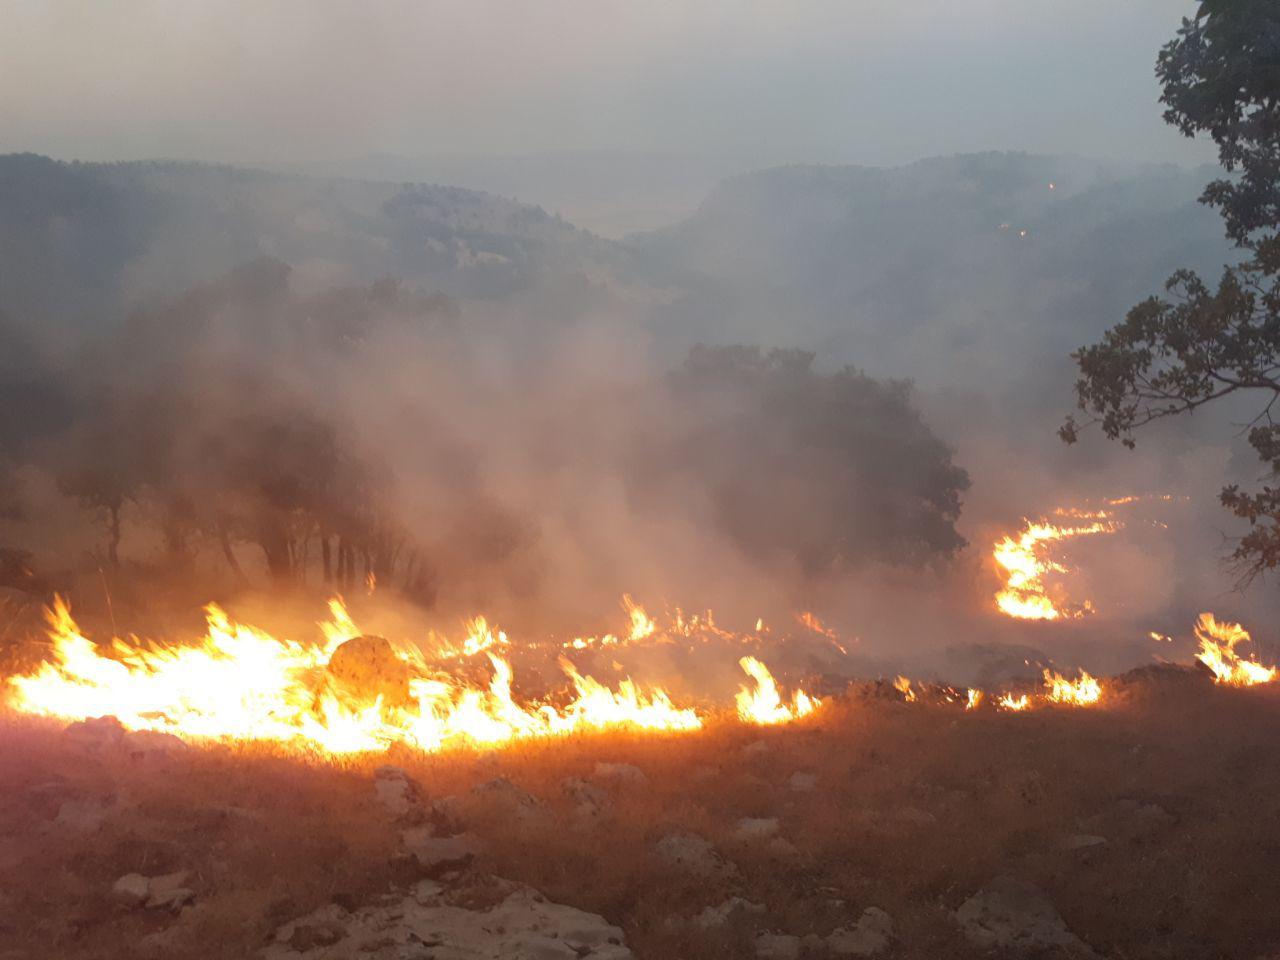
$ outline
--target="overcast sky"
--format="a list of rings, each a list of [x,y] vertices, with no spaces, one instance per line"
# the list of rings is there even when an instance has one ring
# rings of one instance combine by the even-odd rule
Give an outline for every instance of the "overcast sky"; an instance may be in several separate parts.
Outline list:
[[[1196,5],[1192,0],[816,0],[409,0],[402,2],[319,0],[162,0],[106,3],[0,0],[0,152],[31,150],[65,158],[120,159],[163,156],[239,161],[330,161],[381,153],[409,155],[527,154],[602,149],[737,157],[753,163],[817,161],[886,164],[963,151],[1007,149],[1182,162],[1212,160],[1213,150],[1184,140],[1161,122],[1153,66],[1157,50]]]

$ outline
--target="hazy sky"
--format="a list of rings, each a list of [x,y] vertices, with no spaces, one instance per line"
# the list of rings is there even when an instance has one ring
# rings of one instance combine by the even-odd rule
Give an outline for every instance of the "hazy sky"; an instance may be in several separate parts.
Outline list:
[[[158,0],[108,3],[0,0],[0,151],[32,150],[66,158],[109,159],[160,156],[269,161],[335,160],[371,154],[525,154],[584,149],[619,149],[738,157],[757,163],[802,161],[892,163],[960,151],[1006,149],[1187,162],[1213,159],[1211,149],[1185,141],[1160,121],[1153,67],[1156,52],[1196,4],[1190,0],[634,0],[418,0],[411,2],[315,0]]]

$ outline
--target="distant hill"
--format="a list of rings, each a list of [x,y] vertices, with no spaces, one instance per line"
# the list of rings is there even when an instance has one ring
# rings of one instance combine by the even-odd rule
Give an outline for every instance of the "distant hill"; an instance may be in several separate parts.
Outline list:
[[[911,376],[930,384],[1006,382],[1040,358],[1051,357],[1060,368],[1067,353],[1121,318],[1126,308],[1159,289],[1171,270],[1190,265],[1215,273],[1233,255],[1215,214],[1195,201],[1214,170],[1126,165],[1014,154],[980,154],[928,160],[899,168],[793,166],[747,174],[724,182],[688,221],[633,241],[652,269],[678,275],[689,294],[664,314],[664,327],[696,337],[802,345],[883,373]]]
[[[1212,171],[1102,163],[1079,159],[991,153],[932,159],[897,168],[794,166],[761,171],[725,180],[683,223],[622,241],[605,240],[532,206],[478,191],[435,185],[333,179],[191,163],[82,164],[23,154],[0,157],[0,308],[16,323],[82,331],[264,255],[291,263],[295,282],[319,287],[392,277],[469,302],[504,302],[514,314],[555,319],[608,315],[651,328],[659,350],[675,356],[699,340],[815,349],[828,364],[854,363],[880,375],[910,376],[930,386],[967,385],[1016,394],[1048,368],[1067,378],[1066,354],[1120,318],[1129,306],[1158,289],[1171,270],[1188,264],[1214,273],[1232,254],[1215,215],[1195,201]]]
[[[366,282],[388,274],[465,299],[499,298],[585,274],[607,283],[625,252],[537,208],[481,192],[445,186],[319,179],[223,166],[162,162],[111,164],[65,163],[30,154],[0,156],[0,306],[20,322],[60,322],[75,330],[117,316],[134,304],[168,296],[259,256],[273,256],[291,263],[302,282],[327,283]]]

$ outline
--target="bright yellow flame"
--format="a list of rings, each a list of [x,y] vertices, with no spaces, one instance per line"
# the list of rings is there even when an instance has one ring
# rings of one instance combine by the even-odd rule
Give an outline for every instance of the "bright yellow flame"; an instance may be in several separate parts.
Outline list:
[[[1050,702],[1083,706],[1095,704],[1102,698],[1102,688],[1099,681],[1083,670],[1079,678],[1073,681],[1065,678],[1055,672],[1045,669],[1043,675],[1048,692],[1046,696]]]
[[[1201,645],[1195,657],[1212,671],[1216,682],[1236,686],[1250,686],[1274,681],[1278,675],[1276,667],[1267,667],[1258,662],[1255,655],[1247,660],[1241,658],[1234,648],[1239,644],[1252,642],[1250,635],[1241,624],[1217,621],[1213,614],[1207,612],[1201,614],[1194,628],[1195,634]]]
[[[1022,711],[1027,709],[1030,705],[1030,701],[1029,696],[1025,694],[1015,698],[1011,693],[1004,693],[997,701],[997,706],[1002,709],[1013,711]]]
[[[739,665],[756,682],[753,689],[749,684],[741,687],[736,697],[738,715],[745,722],[761,724],[772,724],[785,723],[811,714],[822,702],[800,690],[795,691],[790,706],[783,701],[774,678],[766,666],[755,657],[745,656],[739,660]]]
[[[629,595],[623,594],[623,604],[629,616],[631,626],[629,638],[632,642],[643,640],[652,636],[658,627],[656,623],[639,604],[635,603]]]
[[[895,680],[893,685],[895,689],[902,693],[903,697],[906,702],[913,702],[917,700],[917,696],[912,687],[910,679],[905,676],[899,675]]]
[[[1001,612],[1013,618],[1040,620],[1081,617],[1092,608],[1087,602],[1076,609],[1060,609],[1048,595],[1045,578],[1048,574],[1065,572],[1066,568],[1050,556],[1050,546],[1066,538],[1112,532],[1118,528],[1118,523],[1110,519],[1097,519],[1075,526],[1061,526],[1046,522],[1034,523],[1028,520],[1017,538],[1006,536],[993,545],[994,561],[1004,570],[1005,587],[996,594],[996,605]]]
[[[967,697],[965,707],[966,710],[974,710],[981,706],[984,699],[984,692],[978,689],[970,688],[967,691]]]
[[[561,663],[575,694],[565,706],[517,704],[512,695],[510,663],[489,652],[493,676],[486,689],[449,677],[418,676],[408,680],[405,704],[389,704],[380,696],[370,705],[351,706],[328,681],[326,668],[335,649],[359,631],[339,601],[331,604],[332,621],[324,624],[325,644],[304,644],[278,638],[230,620],[218,606],[207,607],[207,632],[198,644],[157,647],[118,640],[102,650],[81,633],[64,602],[58,598],[48,616],[54,654],[34,674],[10,678],[13,707],[27,713],[73,719],[113,715],[128,729],[170,732],[184,737],[283,742],[338,753],[384,749],[396,742],[432,751],[448,745],[495,744],[522,738],[561,735],[580,730],[619,727],[675,731],[697,730],[704,722],[694,710],[677,708],[662,689],[645,694],[628,678],[615,690],[579,673],[567,660]],[[506,636],[478,619],[472,623],[469,640],[476,651],[504,644]],[[397,658],[411,662],[412,656],[396,650]]]

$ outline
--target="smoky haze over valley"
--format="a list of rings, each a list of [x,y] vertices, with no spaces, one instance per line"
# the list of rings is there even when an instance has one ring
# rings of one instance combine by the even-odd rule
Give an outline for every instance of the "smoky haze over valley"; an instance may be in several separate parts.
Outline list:
[[[1093,340],[1182,265],[1213,274],[1238,258],[1214,213],[1198,203],[1215,151],[1161,123],[1151,63],[1187,8],[1179,3],[987,3],[607,4],[570,1],[553,4],[126,4],[119,7],[6,3],[0,70],[0,360],[10,401],[3,420],[5,546],[12,564],[55,587],[108,565],[225,592],[276,582],[349,585],[369,572],[438,616],[505,611],[554,629],[615,608],[621,592],[751,618],[819,607],[866,641],[866,655],[918,656],[974,641],[1025,642],[1013,625],[992,622],[990,544],[1031,515],[1136,492],[1176,498],[1091,554],[1081,582],[1106,616],[1064,637],[1113,667],[1153,628],[1175,631],[1203,604],[1228,596],[1238,615],[1267,607],[1267,596],[1239,596],[1221,560],[1234,529],[1215,501],[1219,487],[1257,472],[1246,443],[1222,427],[1245,417],[1224,409],[1158,430],[1130,453],[1093,436],[1069,450],[1054,435],[1072,400],[1071,350]]]

